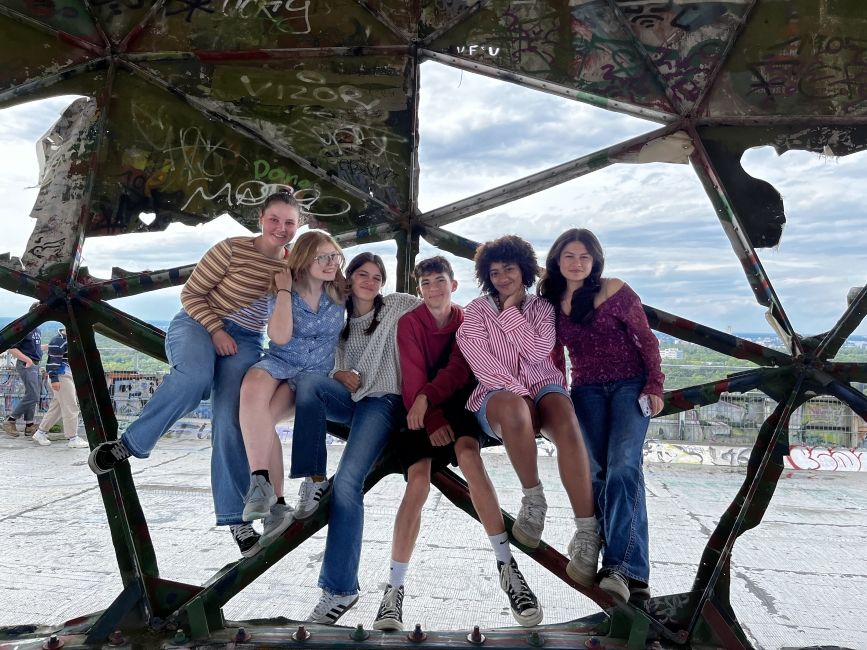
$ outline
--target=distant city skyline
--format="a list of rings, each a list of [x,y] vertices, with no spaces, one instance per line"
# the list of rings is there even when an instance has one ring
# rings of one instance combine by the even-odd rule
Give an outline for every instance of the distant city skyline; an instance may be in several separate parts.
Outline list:
[[[510,232],[531,240],[542,262],[553,239],[567,227],[584,226],[596,231],[606,251],[606,274],[627,280],[647,304],[721,330],[771,332],[696,174],[686,165],[651,163],[610,167],[448,226],[454,232],[479,242]],[[422,66],[420,100],[420,209],[427,210],[515,180],[658,128],[656,124],[428,62]],[[863,244],[858,236],[867,221],[861,193],[867,176],[867,152],[836,159],[795,151],[779,156],[769,147],[747,151],[742,162],[748,173],[771,183],[783,196],[788,220],[781,244],[776,248],[757,251],[796,330],[808,336],[830,329],[844,311],[849,288],[865,283]],[[38,179],[35,145],[72,98],[55,98],[0,111],[0,214],[4,230],[0,253],[22,254],[34,222],[29,218]],[[133,270],[166,268],[193,263],[217,240],[248,232],[227,216],[196,228],[173,224],[164,232],[87,239],[82,260],[94,275],[107,277],[113,265]],[[178,287],[113,301],[113,305],[146,320],[167,320],[179,307]],[[454,260],[460,287],[455,299],[464,304],[478,294],[470,260]],[[348,257],[364,248],[384,255],[392,271],[387,290],[393,290],[395,243],[390,241],[348,249]],[[1,290],[3,311],[14,317],[26,311],[32,299]],[[433,254],[437,249],[422,241],[421,256]],[[863,323],[856,333],[867,333]]]

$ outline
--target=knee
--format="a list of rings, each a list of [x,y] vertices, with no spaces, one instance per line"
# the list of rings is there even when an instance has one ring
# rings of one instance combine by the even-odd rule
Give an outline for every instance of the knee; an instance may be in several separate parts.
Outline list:
[[[426,501],[430,492],[430,481],[429,476],[422,475],[421,472],[409,475],[407,485],[404,496],[404,501],[409,505],[420,509]]]

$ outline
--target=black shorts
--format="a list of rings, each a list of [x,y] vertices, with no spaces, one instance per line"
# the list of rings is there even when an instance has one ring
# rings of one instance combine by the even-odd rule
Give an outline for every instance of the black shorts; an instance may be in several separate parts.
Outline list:
[[[456,467],[457,463],[453,443],[438,447],[431,444],[427,431],[423,429],[412,429],[403,428],[393,434],[393,441],[406,480],[409,467],[422,459],[432,458],[432,473],[444,468],[450,464]],[[447,400],[440,406],[457,439],[463,437],[470,437],[478,441],[483,447],[485,436],[474,414],[465,408],[467,396],[462,394]]]

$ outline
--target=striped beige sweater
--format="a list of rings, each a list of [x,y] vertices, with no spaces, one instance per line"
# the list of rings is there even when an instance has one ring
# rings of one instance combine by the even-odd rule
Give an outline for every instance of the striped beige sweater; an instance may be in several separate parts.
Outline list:
[[[285,260],[274,260],[266,257],[257,251],[253,243],[255,237],[233,237],[220,242],[206,252],[187,281],[181,293],[181,300],[184,310],[202,324],[211,335],[223,327],[222,318],[250,305],[267,294],[273,274],[285,267]]]

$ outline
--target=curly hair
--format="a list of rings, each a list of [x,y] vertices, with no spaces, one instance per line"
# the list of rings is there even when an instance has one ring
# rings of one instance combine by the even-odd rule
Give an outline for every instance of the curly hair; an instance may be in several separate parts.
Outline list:
[[[596,294],[600,291],[602,275],[604,268],[604,252],[598,238],[589,230],[581,228],[572,228],[561,234],[554,242],[546,258],[545,270],[537,291],[538,295],[551,303],[556,311],[560,312],[560,303],[567,286],[566,281],[560,270],[560,258],[567,245],[576,242],[583,244],[593,259],[592,270],[580,289],[574,291],[571,300],[570,319],[577,324],[583,322],[593,310],[593,305]]]
[[[507,235],[485,243],[478,247],[474,258],[476,279],[483,292],[493,295],[497,292],[490,280],[490,268],[493,263],[515,264],[520,268],[524,287],[528,288],[533,285],[539,273],[536,253],[530,243],[515,235]]]

